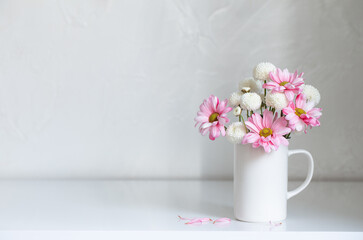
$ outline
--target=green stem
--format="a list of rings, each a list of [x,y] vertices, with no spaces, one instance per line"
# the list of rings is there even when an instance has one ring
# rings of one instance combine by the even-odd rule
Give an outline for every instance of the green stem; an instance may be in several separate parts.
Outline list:
[[[241,122],[241,115],[239,115],[239,122]],[[241,114],[242,114],[242,113],[241,112]]]
[[[266,99],[267,91],[265,87],[264,90],[264,101]],[[265,103],[264,106],[265,104],[265,109],[267,109],[267,105]],[[265,79],[264,82],[265,85],[267,83]]]
[[[266,92],[267,94],[266,88],[264,88],[264,97],[266,97]],[[264,80],[264,84],[266,84],[266,80]]]
[[[240,116],[242,119],[242,121],[245,127],[246,131],[247,133],[248,131],[248,130],[245,123],[244,119],[242,115],[242,112]]]

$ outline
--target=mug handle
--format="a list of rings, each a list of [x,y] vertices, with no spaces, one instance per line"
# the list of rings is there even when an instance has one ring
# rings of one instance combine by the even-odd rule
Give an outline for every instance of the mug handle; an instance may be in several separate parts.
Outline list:
[[[306,155],[309,161],[308,162],[308,171],[307,176],[305,180],[300,186],[293,190],[287,192],[287,199],[289,199],[302,191],[307,187],[311,180],[313,175],[314,168],[314,164],[312,155],[307,151],[302,149],[297,149],[295,150],[289,150],[288,152],[288,156],[301,153]]]

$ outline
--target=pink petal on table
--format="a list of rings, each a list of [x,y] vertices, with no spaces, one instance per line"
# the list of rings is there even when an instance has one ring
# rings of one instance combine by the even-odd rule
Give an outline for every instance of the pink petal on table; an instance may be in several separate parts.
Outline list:
[[[184,218],[178,215],[178,218],[181,220],[193,220],[196,218]]]
[[[189,222],[185,223],[187,224],[191,224],[200,223],[209,222],[213,220],[209,218],[194,218],[196,219],[193,219]]]
[[[197,218],[198,219],[195,219],[185,223],[186,224],[202,224],[203,223],[202,220]]]
[[[274,223],[270,221],[269,220],[269,224],[273,226],[278,226],[282,225],[282,222]]]
[[[216,219],[213,223],[213,224],[218,223],[230,223],[231,221],[231,219],[227,218],[218,218],[220,219]]]
[[[208,218],[199,218],[199,220],[201,220],[203,222],[207,222],[214,221],[212,219]]]

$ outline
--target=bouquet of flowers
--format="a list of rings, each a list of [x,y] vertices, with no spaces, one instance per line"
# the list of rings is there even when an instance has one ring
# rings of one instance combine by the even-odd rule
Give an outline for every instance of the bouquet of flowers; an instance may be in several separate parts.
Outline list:
[[[313,127],[320,126],[321,108],[315,108],[320,101],[320,93],[314,86],[304,84],[303,73],[291,73],[286,69],[282,70],[267,62],[264,62],[257,65],[253,71],[253,77],[244,80],[239,83],[238,92],[233,92],[228,100],[220,101],[217,96],[212,95],[200,105],[200,110],[194,120],[195,120],[200,132],[203,136],[209,133],[209,139],[214,140],[220,136],[226,136],[229,141],[235,144],[252,144],[253,148],[263,147],[266,152],[273,150],[277,150],[280,144],[287,146],[292,132],[306,132]],[[233,122],[227,128],[226,125],[230,121],[226,114],[232,111],[239,121]]]

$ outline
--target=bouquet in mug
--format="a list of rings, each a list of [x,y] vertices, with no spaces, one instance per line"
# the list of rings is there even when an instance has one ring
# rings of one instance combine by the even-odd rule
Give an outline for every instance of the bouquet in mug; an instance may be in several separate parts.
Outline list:
[[[220,101],[217,96],[212,95],[200,105],[200,110],[194,120],[195,120],[200,132],[203,136],[209,133],[209,139],[214,140],[220,136],[226,136],[229,141],[235,144],[252,144],[253,148],[263,147],[266,152],[273,150],[277,150],[280,145],[288,145],[292,132],[306,132],[313,127],[320,126],[321,108],[315,108],[320,101],[320,93],[316,88],[310,85],[306,85],[303,78],[303,73],[291,73],[286,69],[282,70],[267,62],[264,62],[257,65],[253,71],[253,77],[245,79],[239,83],[237,92],[233,92],[228,100]],[[239,121],[231,123],[228,127],[226,126],[230,121],[226,114],[233,110],[233,115],[237,117]]]

